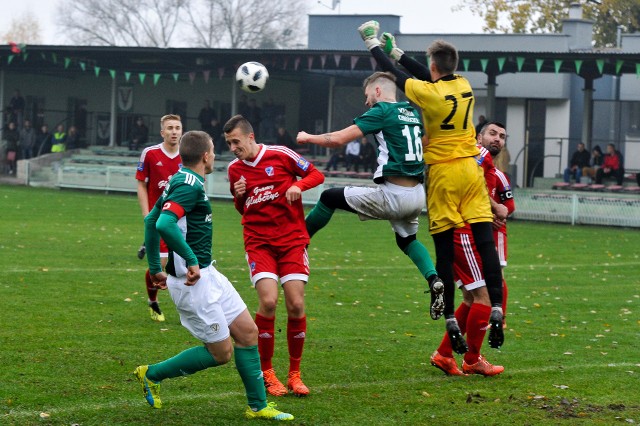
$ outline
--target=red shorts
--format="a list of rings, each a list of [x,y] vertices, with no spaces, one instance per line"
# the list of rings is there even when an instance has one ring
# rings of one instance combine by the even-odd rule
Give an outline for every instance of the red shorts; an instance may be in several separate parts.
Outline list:
[[[507,252],[508,254],[507,245],[507,234],[499,231],[494,231],[494,238],[500,262],[501,267],[507,267]]]
[[[464,286],[466,290],[473,290],[482,287],[486,285],[483,275],[481,258],[476,249],[472,234],[469,229],[469,233],[464,232],[465,228],[460,228],[454,231],[454,279],[458,287]]]
[[[162,238],[161,240],[160,238],[160,257],[168,257],[168,247]]]
[[[254,286],[260,279],[267,278],[271,278],[277,281],[280,280],[281,284],[291,280],[299,280],[307,282],[309,275],[309,262],[305,244],[289,246],[277,247],[265,244],[246,246],[246,257],[250,272],[251,281]]]

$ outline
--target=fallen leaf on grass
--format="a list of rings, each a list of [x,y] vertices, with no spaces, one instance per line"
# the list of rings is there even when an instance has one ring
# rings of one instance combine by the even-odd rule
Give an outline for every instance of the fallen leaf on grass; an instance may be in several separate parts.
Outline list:
[[[570,386],[564,385],[556,385],[554,384],[553,386],[560,389],[568,389],[569,387]]]

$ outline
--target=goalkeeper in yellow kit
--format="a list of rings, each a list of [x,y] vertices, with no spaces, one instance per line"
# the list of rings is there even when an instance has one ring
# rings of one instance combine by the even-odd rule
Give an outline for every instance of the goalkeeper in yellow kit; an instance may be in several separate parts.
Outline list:
[[[442,40],[436,40],[426,49],[430,64],[428,68],[404,54],[396,45],[392,35],[384,33],[381,40],[377,37],[379,26],[376,21],[369,21],[361,25],[358,30],[366,45],[381,68],[394,74],[397,85],[422,111],[427,141],[423,150],[425,162],[428,166],[426,185],[429,228],[436,248],[436,268],[445,285],[445,310],[446,328],[454,350],[458,353],[464,353],[468,349],[454,315],[454,302],[455,288],[453,277],[453,230],[470,223],[478,252],[482,258],[483,270],[492,305],[490,320],[489,341],[491,347],[499,348],[504,340],[502,325],[502,276],[492,232],[493,213],[483,173],[476,160],[479,154],[473,123],[474,96],[469,82],[463,77],[454,73],[458,63],[458,53],[454,46]],[[393,65],[386,54],[398,62],[416,78],[411,77]]]

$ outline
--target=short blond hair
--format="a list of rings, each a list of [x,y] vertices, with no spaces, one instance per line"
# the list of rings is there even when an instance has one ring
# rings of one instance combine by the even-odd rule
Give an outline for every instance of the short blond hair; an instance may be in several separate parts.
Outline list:
[[[162,116],[160,120],[161,125],[161,129],[165,128],[164,127],[164,123],[167,121],[172,120],[180,121],[181,123],[181,118],[179,115],[175,114],[167,114],[163,116]]]

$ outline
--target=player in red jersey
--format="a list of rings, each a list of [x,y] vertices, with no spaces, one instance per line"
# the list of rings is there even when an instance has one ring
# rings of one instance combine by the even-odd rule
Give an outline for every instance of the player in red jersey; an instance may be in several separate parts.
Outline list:
[[[431,364],[449,375],[480,374],[488,377],[504,372],[504,367],[490,364],[480,353],[491,312],[491,305],[482,270],[482,261],[475,245],[471,228],[468,224],[454,231],[454,273],[457,284],[462,289],[464,300],[454,314],[462,332],[465,336],[469,349],[464,355],[462,371],[458,366],[453,355],[451,343],[446,333],[436,352],[431,355]],[[494,211],[505,210],[507,216],[516,209],[509,183],[505,175],[493,166],[492,156],[497,156],[504,145],[507,134],[503,124],[495,122],[491,122],[484,125],[477,137],[481,153],[478,157],[478,162],[483,168]],[[494,218],[494,235],[497,246],[507,238],[495,236],[503,232],[506,236],[506,221]],[[506,306],[506,288],[503,288],[503,300],[502,307],[504,313]],[[506,242],[504,242],[505,251],[501,254],[506,255]],[[503,279],[503,287],[507,285]]]
[[[227,144],[236,157],[228,166],[228,178],[236,209],[241,213],[246,256],[250,271],[251,280],[258,293],[259,305],[255,320],[259,330],[258,345],[265,384],[270,395],[281,396],[287,393],[287,388],[297,396],[307,395],[309,391],[300,378],[300,365],[306,333],[306,318],[304,304],[304,286],[308,280],[309,268],[306,248],[309,243],[301,197],[301,193],[324,182],[324,175],[306,160],[290,149],[282,146],[268,146],[256,143],[252,126],[242,115],[236,115],[225,124],[223,130]],[[276,376],[273,367],[275,317],[278,298],[278,278],[283,290],[288,317],[287,326],[287,340],[289,352],[289,371],[286,389]]]
[[[161,125],[160,135],[164,138],[162,143],[145,148],[142,153],[137,167],[136,178],[138,182],[137,189],[137,195],[143,217],[146,217],[155,204],[157,200],[162,194],[171,177],[181,168],[181,159],[179,153],[179,142],[182,135],[182,125],[180,116],[171,114],[162,117],[160,121]],[[148,268],[145,277],[150,316],[152,320],[162,322],[165,318],[159,306],[157,299],[158,288],[153,285]],[[163,269],[167,263],[168,251],[166,244],[161,239],[160,248],[160,253]],[[144,256],[144,246],[141,246],[138,256],[141,260]]]

